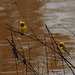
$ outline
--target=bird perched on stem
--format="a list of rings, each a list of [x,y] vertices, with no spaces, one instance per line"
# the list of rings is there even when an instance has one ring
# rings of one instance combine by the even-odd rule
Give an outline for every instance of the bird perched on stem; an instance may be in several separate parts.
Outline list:
[[[25,21],[20,21],[20,29],[21,33],[19,34],[24,35],[25,30],[26,32],[27,27],[24,22]]]
[[[67,54],[71,57],[69,52],[65,47],[64,43],[62,42],[61,41],[58,47],[59,49],[62,53],[64,52],[69,53]]]

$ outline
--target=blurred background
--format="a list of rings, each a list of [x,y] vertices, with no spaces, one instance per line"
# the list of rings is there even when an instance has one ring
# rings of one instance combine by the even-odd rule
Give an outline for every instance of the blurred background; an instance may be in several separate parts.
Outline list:
[[[71,33],[62,27],[63,26],[70,30],[71,31],[75,33],[75,0],[16,0],[16,2],[19,8],[23,15],[26,19],[33,30],[36,34],[38,38],[40,38],[43,42],[44,38],[44,33],[46,34],[47,32],[45,28],[45,24],[47,24],[47,25],[57,42],[59,44],[60,41],[63,41],[65,44],[71,55],[72,59],[71,60],[67,54],[65,55],[68,60],[71,61],[72,64],[75,65],[75,36]],[[14,69],[15,67],[7,69],[7,68],[10,67],[15,64],[13,60],[13,54],[9,51],[11,51],[11,47],[7,41],[6,42],[6,38],[11,39],[11,32],[7,30],[8,26],[5,25],[0,23],[0,64],[1,68],[0,70],[0,75],[16,75],[16,70]],[[18,39],[19,39],[22,46],[24,50],[25,51],[28,49],[28,44],[30,48],[34,48],[31,51],[31,57],[35,57],[31,59],[31,63],[32,65],[35,69],[40,75],[47,75],[46,68],[46,66],[45,55],[42,56],[41,53],[44,53],[44,49],[43,51],[44,46],[39,43],[32,40],[26,37],[26,38],[19,35],[17,35]],[[9,25],[13,26],[18,29],[19,29],[20,23],[20,21],[24,20],[15,3],[14,4],[15,0],[0,0],[0,22],[9,24]],[[48,62],[49,64],[48,68],[49,72],[49,75],[64,75],[62,66],[61,62],[56,62],[57,64],[57,68],[54,64],[52,60],[51,62],[51,53],[48,54],[49,58]],[[19,68],[19,75],[25,74],[25,70],[21,65]],[[72,72],[71,73],[65,64],[66,73],[65,75],[69,75],[73,75]],[[27,33],[32,33],[28,27],[27,29]],[[28,57],[28,52],[26,52],[25,53],[26,57],[27,59]],[[49,39],[47,36],[47,41],[50,46],[50,44]],[[17,44],[16,44],[18,49],[20,49],[18,44]],[[4,69],[6,69],[8,70],[4,70],[6,71],[1,72]],[[39,64],[39,69],[40,67],[39,72],[38,70],[38,66]],[[53,68],[54,71],[52,71],[52,66]],[[40,54],[40,56],[36,56],[39,54]],[[31,75],[31,73],[27,74],[30,75]],[[16,38],[15,41],[17,43]],[[36,63],[40,63],[38,64]],[[38,48],[35,48],[36,47]],[[4,65],[6,66],[3,66]]]

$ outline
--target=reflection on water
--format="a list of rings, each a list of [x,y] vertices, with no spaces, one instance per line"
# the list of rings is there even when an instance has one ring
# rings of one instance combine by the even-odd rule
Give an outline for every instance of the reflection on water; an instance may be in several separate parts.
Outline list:
[[[43,39],[44,35],[43,32],[47,33],[47,32],[44,25],[47,24],[50,30],[53,34],[55,38],[58,42],[63,41],[71,54],[73,59],[71,59],[70,59],[67,54],[65,57],[73,63],[73,65],[75,65],[74,60],[72,60],[75,58],[74,54],[75,44],[75,40],[72,34],[63,28],[58,24],[60,24],[72,31],[75,32],[75,14],[75,1],[73,0],[55,0],[24,0],[17,0],[18,5],[23,14],[27,20],[31,27],[34,31],[38,37],[39,38],[43,41],[44,37]],[[46,75],[47,71],[46,73],[47,64],[46,66],[47,61],[46,60],[46,56],[44,48],[42,45],[32,40],[27,38],[28,37],[21,37],[19,34],[18,36],[18,40],[20,40],[20,42],[25,52],[26,59],[29,60],[30,58],[31,63],[37,72],[41,75]],[[4,6],[0,6],[0,17],[1,15],[0,21],[4,22],[8,22],[6,23],[10,24],[16,28],[19,29],[19,22],[22,20],[24,20],[18,10],[15,4],[13,2],[15,1],[7,2],[1,1]],[[8,48],[11,51],[11,48],[5,39],[8,38],[11,40],[10,33],[10,32],[6,30],[7,26],[3,25],[1,26],[0,35],[1,33],[0,40],[0,54],[1,52],[0,59],[0,64],[5,63],[8,59],[8,62],[6,62],[10,64],[6,66],[12,65],[16,64],[11,62],[13,62],[12,59],[13,59],[12,56],[13,56],[12,52],[9,52]],[[51,50],[48,50],[48,54],[49,58],[48,63],[49,63],[48,67],[50,75],[54,74],[53,72],[54,70],[55,74],[56,75],[60,74],[64,75],[63,72],[62,65],[60,57],[59,58],[57,54],[57,62],[55,62],[54,55]],[[14,67],[6,72],[2,72],[2,74],[8,74],[8,73],[12,75],[12,72],[16,73],[17,72],[13,71]],[[70,73],[66,66],[65,67],[66,72],[66,75],[71,75],[71,71]],[[21,73],[24,74],[26,73],[20,70],[24,70],[24,66],[23,68],[21,64],[20,67],[19,72],[23,72]],[[31,54],[30,55],[31,57],[29,58],[29,48],[30,47],[31,51],[30,49]],[[28,33],[32,33],[28,27],[27,31]],[[19,44],[17,44],[17,48],[21,51]],[[47,40],[50,45],[49,39],[48,37]],[[18,43],[16,38],[15,41],[17,43]],[[9,59],[10,59],[12,60],[9,61]],[[53,64],[57,63],[56,64],[56,65]],[[30,74],[31,73],[27,74],[30,75]],[[38,47],[41,46],[40,48]],[[6,33],[7,31],[7,35]],[[65,63],[64,65],[66,65]],[[56,66],[57,64],[57,68]],[[39,71],[38,69],[39,67]],[[29,43],[29,46],[28,45]],[[36,47],[38,48],[35,48]],[[52,69],[53,67],[53,70]]]

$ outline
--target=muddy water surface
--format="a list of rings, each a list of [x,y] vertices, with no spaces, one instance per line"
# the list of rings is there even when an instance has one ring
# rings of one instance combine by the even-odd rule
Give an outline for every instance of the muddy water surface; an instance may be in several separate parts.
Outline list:
[[[40,37],[40,40],[44,41],[44,33],[48,33],[47,32],[45,28],[45,24],[47,24],[50,30],[53,34],[58,44],[61,41],[63,41],[65,44],[71,55],[72,59],[66,54],[65,54],[67,59],[74,65],[75,65],[75,50],[74,52],[75,46],[75,38],[73,34],[72,34],[68,31],[64,29],[61,25],[65,27],[75,33],[75,14],[75,1],[73,0],[54,0],[16,0],[17,3],[22,13],[25,17],[33,30],[36,34],[39,39]],[[26,59],[30,58],[29,57],[28,45],[29,43],[29,47],[32,48],[30,51],[31,60],[30,61],[35,70],[41,75],[45,75],[47,74],[46,59],[44,47],[43,45],[30,39],[26,37],[20,36],[22,35],[17,35],[17,36],[20,41],[21,45],[25,52]],[[11,75],[15,74],[16,75],[16,71],[14,57],[12,52],[11,51],[11,47],[7,41],[6,42],[6,38],[11,39],[11,32],[5,29],[9,27],[3,24],[0,24],[0,43],[0,67],[1,75]],[[24,22],[24,20],[22,16],[17,8],[15,2],[11,0],[0,0],[0,22],[7,23],[12,26],[13,26],[18,29],[19,29],[19,23],[22,19]],[[59,75],[64,75],[63,68],[62,64],[61,59],[57,58],[57,60],[61,60],[56,62],[55,63],[53,55],[54,57],[54,55],[51,50],[48,50],[48,64],[49,74],[52,75],[56,75],[61,74]],[[26,74],[24,65],[21,62],[18,66],[19,71],[19,75]],[[71,71],[69,71],[69,70],[65,64],[66,75],[72,75]],[[16,38],[14,38],[15,41],[18,49],[21,51],[18,43]],[[28,26],[27,31],[27,33],[32,33]],[[50,39],[47,37],[48,44],[50,45]],[[31,75],[31,70],[28,70],[28,75]],[[20,62],[19,60],[18,63]],[[56,63],[57,65],[54,64]]]

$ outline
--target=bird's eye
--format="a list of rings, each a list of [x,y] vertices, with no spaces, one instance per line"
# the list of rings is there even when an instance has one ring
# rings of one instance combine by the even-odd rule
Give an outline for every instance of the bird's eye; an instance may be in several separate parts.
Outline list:
[[[22,28],[24,25],[24,24],[20,24]]]
[[[63,44],[60,44],[60,47],[63,47]]]

